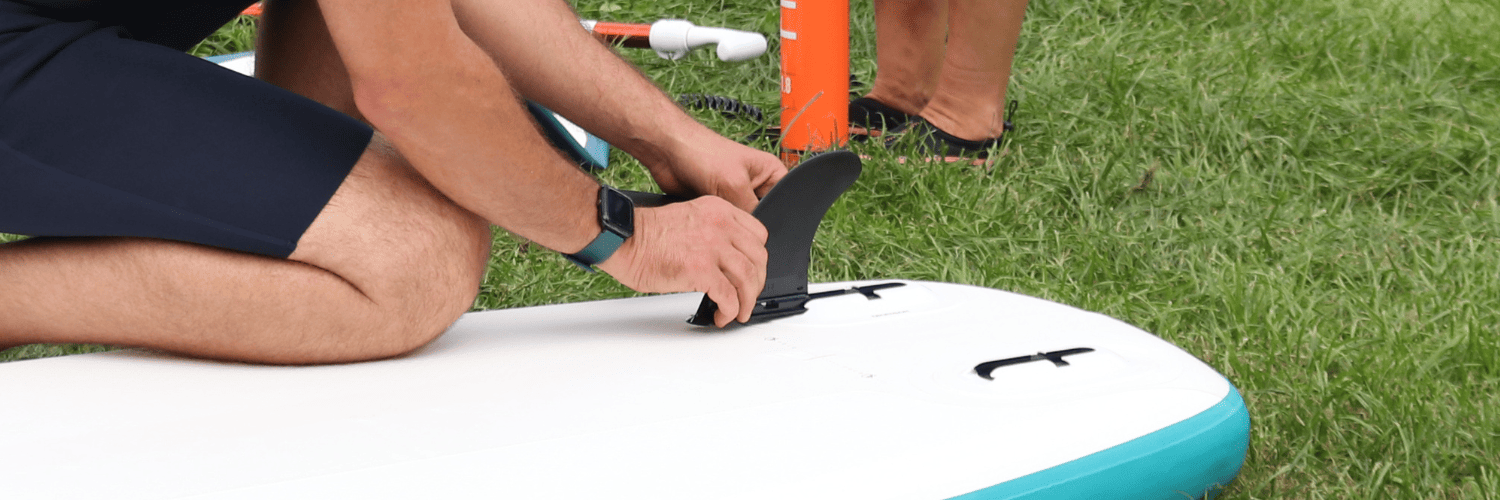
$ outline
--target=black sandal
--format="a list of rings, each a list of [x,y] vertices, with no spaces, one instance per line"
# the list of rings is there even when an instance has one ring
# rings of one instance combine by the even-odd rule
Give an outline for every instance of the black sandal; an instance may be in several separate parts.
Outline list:
[[[884,132],[901,128],[917,117],[907,114],[893,108],[877,100],[867,97],[861,97],[850,101],[848,108],[848,116],[851,140],[860,141],[873,137],[880,137]]]
[[[1015,129],[1010,119],[1018,108],[1018,101],[1011,101],[1007,107],[1001,135],[988,139],[976,141],[959,138],[940,129],[920,117],[915,117],[899,129],[890,131],[891,136],[886,139],[885,146],[890,147],[906,135],[914,135],[919,138],[917,153],[925,157],[940,157],[944,161],[953,162],[965,159],[987,160],[991,150],[999,146],[1005,138],[1007,132]]]

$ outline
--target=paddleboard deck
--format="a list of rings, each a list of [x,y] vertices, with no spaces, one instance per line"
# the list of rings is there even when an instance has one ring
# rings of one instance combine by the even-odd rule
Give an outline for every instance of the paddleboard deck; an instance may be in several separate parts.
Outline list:
[[[277,367],[201,361],[131,350],[0,364],[0,425],[8,436],[0,468],[16,498],[647,498],[651,499],[882,498],[1176,498],[1199,496],[1232,479],[1245,458],[1249,420],[1239,395],[1223,377],[1185,351],[1123,322],[1055,303],[997,290],[942,283],[898,281],[870,297],[856,292],[812,301],[803,315],[722,330],[684,323],[702,295],[679,294],[469,313],[433,344],[399,359],[337,366]],[[891,282],[811,284],[814,293]],[[975,371],[988,362],[1037,357],[1033,359]]]

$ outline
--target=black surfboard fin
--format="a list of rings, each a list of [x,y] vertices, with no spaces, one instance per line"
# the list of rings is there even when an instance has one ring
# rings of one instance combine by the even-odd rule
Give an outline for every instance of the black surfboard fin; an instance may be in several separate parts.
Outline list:
[[[811,247],[819,224],[833,204],[859,177],[863,166],[857,154],[846,151],[833,151],[816,155],[793,168],[760,202],[753,214],[767,228],[769,235],[767,243],[768,257],[766,283],[751,315],[751,322],[789,316],[806,312],[804,305],[809,300],[808,281]],[[711,325],[718,305],[705,295],[697,311],[687,322],[701,326]]]

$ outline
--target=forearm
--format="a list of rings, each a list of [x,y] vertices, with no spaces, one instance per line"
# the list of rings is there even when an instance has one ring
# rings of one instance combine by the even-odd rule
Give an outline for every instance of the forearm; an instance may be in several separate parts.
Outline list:
[[[525,96],[563,115],[652,167],[665,165],[678,147],[712,132],[681,111],[673,101],[645,77],[582,29],[574,12],[562,0],[453,0],[461,28],[507,71],[513,85]]]
[[[348,67],[359,111],[394,144],[424,178],[453,201],[490,221],[534,242],[562,252],[575,252],[587,244],[599,232],[594,205],[598,184],[546,145],[510,88],[504,73],[448,18],[419,9],[375,15],[355,9],[324,9],[342,59]]]

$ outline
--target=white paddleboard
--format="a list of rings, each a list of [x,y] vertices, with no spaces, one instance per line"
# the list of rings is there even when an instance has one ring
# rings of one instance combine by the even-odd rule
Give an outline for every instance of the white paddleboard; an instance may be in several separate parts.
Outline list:
[[[1200,496],[1235,477],[1248,445],[1248,416],[1239,395],[1223,376],[1179,348],[1118,320],[1039,299],[985,288],[930,282],[900,282],[902,286],[812,300],[805,314],[723,330],[685,324],[702,294],[679,294],[470,313],[431,345],[400,359],[335,366],[279,367],[200,361],[138,351],[122,351],[0,364],[0,472],[6,497],[76,499],[240,498],[775,499],[1183,498]],[[813,293],[884,282],[811,284]]]

